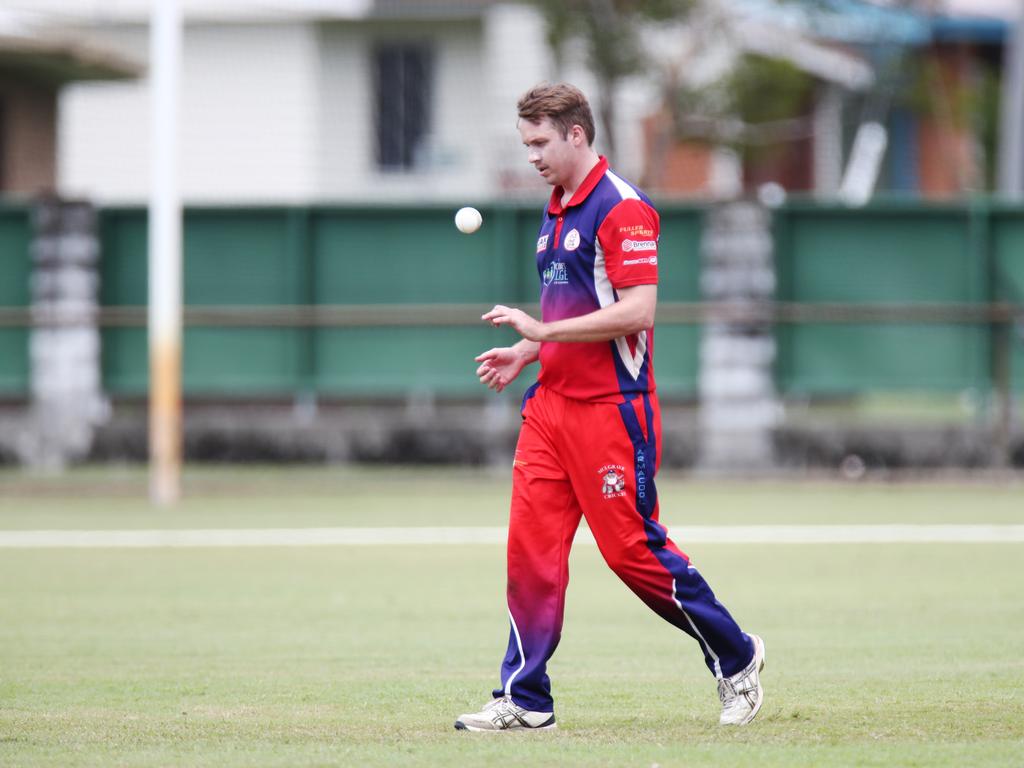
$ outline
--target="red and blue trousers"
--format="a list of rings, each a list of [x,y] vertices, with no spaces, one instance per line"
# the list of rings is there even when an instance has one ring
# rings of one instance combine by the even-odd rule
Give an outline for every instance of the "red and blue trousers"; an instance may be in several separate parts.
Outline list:
[[[698,641],[708,667],[717,677],[730,676],[747,667],[753,656],[753,644],[659,522],[659,505],[654,479],[660,460],[660,414],[656,395],[638,395],[620,404],[586,402],[567,398],[542,386],[534,386],[523,401],[523,422],[515,454],[507,555],[507,599],[511,625],[507,652],[501,667],[501,688],[494,690],[494,696],[510,695],[515,703],[531,711],[553,712],[553,701],[546,666],[560,640],[568,578],[568,557],[581,517],[585,518],[608,567],[654,612]]]

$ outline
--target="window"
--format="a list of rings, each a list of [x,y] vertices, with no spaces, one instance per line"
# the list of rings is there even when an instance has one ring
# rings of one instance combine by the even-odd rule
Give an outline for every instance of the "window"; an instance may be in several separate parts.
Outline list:
[[[432,93],[433,57],[429,47],[421,44],[389,43],[378,45],[374,53],[376,137],[378,167],[387,170],[410,170],[419,165],[430,126],[430,109]]]

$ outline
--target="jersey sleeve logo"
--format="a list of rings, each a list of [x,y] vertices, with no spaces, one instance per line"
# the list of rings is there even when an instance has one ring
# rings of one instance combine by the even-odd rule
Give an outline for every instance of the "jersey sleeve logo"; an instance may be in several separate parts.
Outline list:
[[[621,250],[624,252],[657,250],[657,240],[641,240],[623,239],[621,246]]]
[[[564,249],[567,251],[574,251],[580,246],[580,234],[578,230],[574,228],[566,236],[564,242]]]

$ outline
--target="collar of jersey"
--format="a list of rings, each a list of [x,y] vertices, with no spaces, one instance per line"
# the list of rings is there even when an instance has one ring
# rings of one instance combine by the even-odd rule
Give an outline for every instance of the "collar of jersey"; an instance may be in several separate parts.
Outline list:
[[[565,189],[561,186],[556,186],[552,193],[548,209],[549,213],[553,215],[559,215],[567,208],[581,204],[590,194],[604,175],[608,170],[608,160],[603,156],[599,156],[599,161],[588,174],[567,205],[563,206],[561,200]]]

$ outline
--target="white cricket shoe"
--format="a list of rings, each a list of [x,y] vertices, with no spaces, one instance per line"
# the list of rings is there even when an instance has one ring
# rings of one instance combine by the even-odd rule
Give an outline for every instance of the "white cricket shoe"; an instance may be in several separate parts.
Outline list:
[[[759,636],[751,634],[749,636],[754,645],[754,657],[746,668],[731,677],[718,680],[718,691],[722,706],[720,725],[745,725],[751,722],[757,714],[763,702],[763,691],[759,678],[759,672],[765,667],[765,644]]]
[[[529,711],[515,704],[509,696],[493,699],[478,713],[460,715],[454,725],[455,729],[473,731],[496,731],[518,729],[551,729],[557,727],[554,714],[550,713]]]

